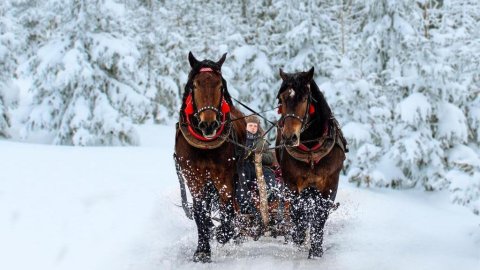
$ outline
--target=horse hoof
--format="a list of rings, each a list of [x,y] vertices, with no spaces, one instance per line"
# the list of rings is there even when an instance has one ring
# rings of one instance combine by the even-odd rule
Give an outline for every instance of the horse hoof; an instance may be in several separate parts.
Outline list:
[[[254,241],[258,241],[261,236],[262,236],[263,232],[263,230],[261,226],[254,226],[256,227],[252,228],[251,235],[252,233],[252,237]]]
[[[246,240],[245,236],[241,234],[239,234],[233,237],[234,244],[239,245],[245,242]]]
[[[304,233],[293,233],[292,236],[292,241],[296,244],[294,245],[300,246],[304,244],[306,236],[307,235],[303,232]]]
[[[310,248],[309,253],[308,259],[312,259],[319,258],[323,256],[323,248]]]
[[[196,251],[194,255],[193,260],[194,262],[209,263],[211,262],[211,253],[209,252],[201,251]]]
[[[220,227],[217,231],[216,237],[218,242],[221,244],[224,244],[228,242],[234,235],[234,230],[232,226],[220,226]]]

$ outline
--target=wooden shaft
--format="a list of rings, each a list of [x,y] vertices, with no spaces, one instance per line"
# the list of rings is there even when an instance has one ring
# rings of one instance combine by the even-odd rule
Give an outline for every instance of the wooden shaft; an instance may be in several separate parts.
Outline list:
[[[260,208],[260,212],[265,229],[266,227],[267,229],[269,220],[268,209],[267,188],[263,173],[262,164],[262,153],[256,151],[255,154],[255,167],[257,178],[257,183],[259,191]]]

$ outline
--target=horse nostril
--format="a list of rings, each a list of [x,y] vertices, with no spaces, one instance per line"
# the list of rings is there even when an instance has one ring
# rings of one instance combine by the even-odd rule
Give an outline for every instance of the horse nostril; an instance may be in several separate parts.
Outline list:
[[[217,120],[215,121],[211,124],[212,129],[214,130],[218,128],[220,126],[220,122]]]
[[[201,130],[208,128],[207,127],[207,123],[205,121],[201,121],[198,126]]]
[[[283,134],[282,135],[282,139],[285,145],[290,146],[291,146],[292,142],[292,137],[288,137]]]
[[[294,144],[297,144],[298,142],[298,137],[295,133],[291,138],[291,142]]]
[[[297,134],[292,134],[294,135],[288,136],[288,137],[283,134],[282,135],[282,140],[285,145],[291,147],[295,146],[299,144],[299,138]]]

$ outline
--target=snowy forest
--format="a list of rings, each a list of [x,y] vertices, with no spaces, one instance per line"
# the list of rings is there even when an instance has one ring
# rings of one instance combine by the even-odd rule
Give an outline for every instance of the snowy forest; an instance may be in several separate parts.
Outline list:
[[[467,206],[476,214],[480,214],[480,2],[476,0],[305,0],[220,1],[202,0],[1,0],[0,5],[0,137],[6,140],[59,145],[92,146],[141,145],[137,130],[140,125],[151,124],[173,126],[177,119],[183,90],[190,68],[186,57],[191,50],[198,59],[217,59],[225,52],[227,57],[222,71],[232,95],[260,111],[270,110],[278,104],[275,97],[280,85],[279,67],[288,72],[304,71],[315,66],[315,78],[342,127],[350,147],[343,172],[349,181],[361,186],[432,191],[448,190],[452,202]],[[264,113],[271,121],[279,118],[275,110]]]

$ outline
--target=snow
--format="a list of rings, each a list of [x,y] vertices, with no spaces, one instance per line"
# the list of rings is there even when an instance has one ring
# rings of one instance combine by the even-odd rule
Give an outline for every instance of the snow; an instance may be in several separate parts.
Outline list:
[[[120,17],[125,15],[125,9],[124,5],[114,2],[116,1],[111,0],[107,0],[106,2],[105,0],[105,6],[104,4],[105,11],[111,11],[117,14],[115,14],[115,15]]]
[[[466,118],[461,109],[453,104],[446,102],[440,103],[439,114],[439,119],[440,119],[438,127],[438,136],[445,139],[450,140],[461,142],[466,142],[468,135],[468,129],[467,122]]]
[[[279,67],[288,72],[305,71],[314,66],[316,79],[342,128],[350,146],[339,196],[343,207],[331,218],[325,258],[314,262],[305,261],[306,250],[283,244],[279,240],[264,239],[239,246],[214,246],[214,264],[193,268],[269,268],[273,263],[282,269],[299,267],[336,269],[393,268],[478,268],[478,233],[478,221],[450,202],[465,206],[466,210],[480,215],[480,83],[480,38],[479,1],[447,0],[442,4],[423,7],[413,0],[327,1],[321,5],[294,0],[268,1],[207,1],[83,0],[58,1],[0,0],[0,134],[10,139],[0,143],[0,269],[141,269],[190,268],[195,239],[195,227],[172,202],[179,202],[177,182],[171,161],[173,142],[172,127],[155,126],[151,123],[173,124],[176,120],[189,68],[187,55],[189,50],[201,59],[218,60],[223,53],[228,53],[222,71],[231,95],[260,111],[267,111],[277,104],[275,97],[280,86]],[[79,145],[142,145],[138,148],[75,148],[41,145],[53,143]],[[399,191],[354,189],[351,185],[412,189]],[[402,218],[389,216],[407,207],[412,212]],[[264,114],[271,120],[279,119],[274,110]],[[435,194],[419,192],[423,189],[439,191]],[[417,217],[430,217],[430,221],[421,222]]]
[[[328,220],[324,245],[326,249],[324,257],[316,260],[306,260],[308,248],[282,244],[284,240],[265,237],[256,242],[251,240],[239,245],[228,243],[224,247],[212,241],[212,264],[194,264],[191,259],[196,245],[196,228],[194,222],[186,218],[179,206],[179,190],[172,157],[174,138],[174,128],[170,126],[138,125],[141,147],[83,147],[53,146],[0,141],[0,244],[0,269],[18,270],[31,269],[105,270],[112,269],[248,269],[359,269],[477,269],[480,265],[480,217],[472,214],[467,208],[451,204],[446,192],[427,193],[417,190],[404,191],[370,188],[357,188],[342,179],[337,199],[342,205]]]
[[[350,143],[355,146],[359,147],[362,143],[371,141],[370,140],[370,134],[368,130],[368,127],[364,124],[359,123],[355,122],[349,122],[343,127],[342,128],[343,133]]]
[[[232,55],[236,60],[237,61],[239,66],[243,66],[244,65],[246,61],[248,61],[254,57],[256,53],[256,50],[254,46],[250,46],[246,45],[237,48],[233,51]]]
[[[413,93],[408,97],[403,100],[397,107],[397,112],[400,116],[401,120],[409,124],[413,125],[417,125],[421,122],[425,122],[432,113],[432,109],[428,100],[423,94],[419,93]]]
[[[457,164],[465,164],[473,166],[480,167],[480,158],[477,154],[472,148],[462,145],[457,145],[450,150],[449,157],[449,162]]]
[[[203,1],[87,0],[51,1],[18,1],[0,1],[0,59],[0,86],[1,133],[16,141],[87,145],[129,145],[138,141],[133,125],[151,123],[174,124],[189,70],[187,54],[189,50],[201,59],[218,60],[223,53],[229,53],[222,70],[231,95],[257,110],[266,111],[277,105],[276,95],[281,83],[278,73],[279,67],[288,72],[306,71],[314,65],[316,82],[326,94],[327,100],[350,142],[351,153],[346,162],[346,175],[363,175],[364,184],[385,185],[397,180],[399,186],[424,186],[428,189],[450,188],[444,176],[451,171],[454,175],[458,166],[449,161],[447,151],[459,144],[477,149],[480,138],[479,82],[480,42],[478,13],[480,1],[448,0],[442,4],[421,6],[414,0],[327,1],[321,5],[294,0],[268,1]],[[14,83],[21,88],[17,106],[8,100],[16,100],[16,93],[6,93]],[[389,169],[382,168],[382,156],[389,156]],[[265,114],[269,120],[279,119],[273,110]],[[478,175],[480,167],[473,167]]]

